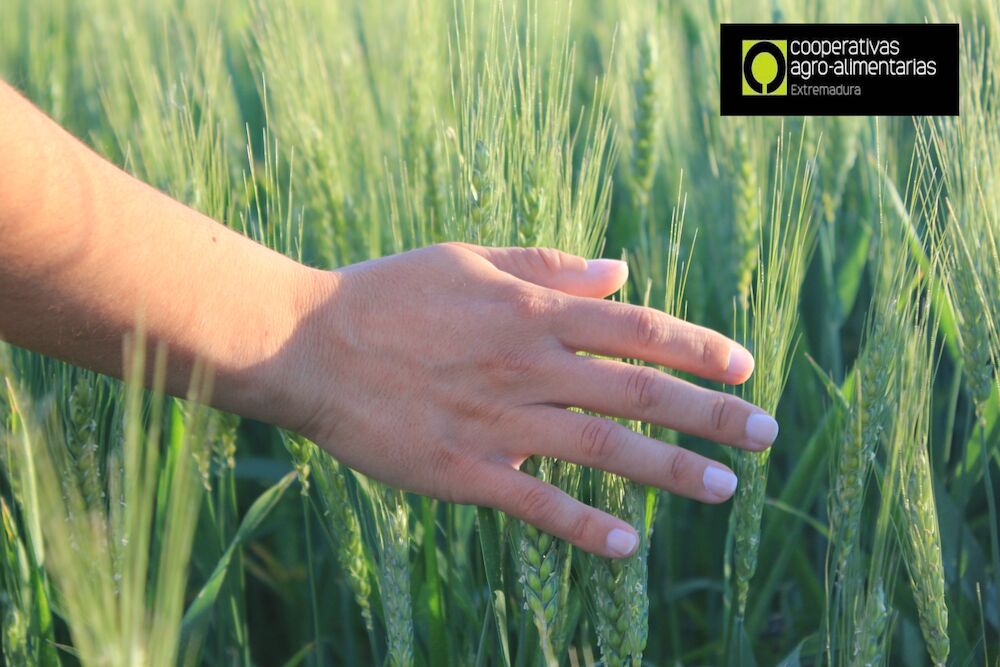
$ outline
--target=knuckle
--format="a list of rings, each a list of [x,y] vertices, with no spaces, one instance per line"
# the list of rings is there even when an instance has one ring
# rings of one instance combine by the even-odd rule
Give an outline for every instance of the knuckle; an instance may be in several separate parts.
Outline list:
[[[657,316],[655,312],[646,308],[640,308],[635,311],[632,322],[635,342],[642,347],[650,347],[662,343],[666,335],[665,328],[661,319]]]
[[[508,298],[508,302],[513,309],[515,316],[523,320],[534,320],[547,314],[549,303],[549,298],[540,290],[525,289],[518,287]]]
[[[467,396],[457,400],[454,405],[457,412],[472,423],[481,425],[494,426],[502,420],[506,413],[504,409],[494,399],[481,397],[477,398]]]
[[[706,367],[711,367],[717,355],[715,354],[716,346],[711,336],[706,335],[702,337],[701,346],[701,358],[702,364]]]
[[[683,485],[687,478],[692,462],[692,455],[686,450],[677,447],[668,458],[666,473],[666,478],[672,486],[677,487]]]
[[[540,247],[532,247],[525,250],[526,255],[536,268],[540,268],[548,272],[558,272],[563,267],[563,256],[561,252],[552,248]]]
[[[714,432],[720,432],[723,430],[732,407],[730,399],[724,396],[720,396],[713,399],[710,412],[710,426]]]
[[[555,498],[551,490],[545,486],[534,485],[524,493],[518,501],[518,510],[521,517],[526,521],[535,525],[548,523],[555,511]]]
[[[486,370],[505,375],[522,375],[535,367],[538,361],[536,352],[526,345],[511,344],[509,345],[501,346],[491,351],[485,362]]]
[[[661,398],[662,388],[659,375],[655,370],[649,367],[639,366],[630,371],[625,390],[627,404],[640,411],[645,411],[657,404]]]
[[[580,434],[579,443],[580,449],[585,460],[597,462],[605,461],[614,456],[621,443],[621,439],[617,437],[618,425],[610,420],[601,418],[591,418],[584,426]]]
[[[467,251],[463,244],[456,242],[441,242],[430,246],[430,250],[435,253],[448,257],[455,257],[465,254]]]
[[[567,527],[565,535],[567,540],[575,544],[584,543],[592,531],[593,519],[589,512],[583,510],[578,516],[574,517]]]

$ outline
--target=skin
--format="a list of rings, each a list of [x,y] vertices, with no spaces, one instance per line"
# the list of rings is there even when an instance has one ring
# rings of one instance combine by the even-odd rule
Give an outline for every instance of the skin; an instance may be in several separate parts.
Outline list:
[[[437,245],[329,271],[311,269],[265,248],[129,176],[76,140],[0,81],[0,240],[0,338],[109,375],[123,376],[122,340],[141,321],[149,342],[168,346],[167,392],[185,395],[196,359],[205,360],[214,371],[213,406],[304,434],[349,466],[391,485],[453,502],[480,504],[500,509],[591,552],[617,558],[635,550],[635,532],[627,523],[597,510],[518,470],[525,457],[542,454],[608,470],[709,504],[726,501],[733,489],[708,483],[730,472],[726,466],[679,447],[646,438],[606,418],[565,410],[569,405],[604,415],[643,420],[740,448],[759,450],[771,445],[777,427],[769,417],[747,420],[762,411],[736,397],[698,387],[653,368],[577,354],[580,350],[608,357],[632,357],[730,384],[744,382],[754,367],[749,352],[722,335],[653,310],[604,300],[624,284],[628,268],[620,261],[584,259],[548,249],[487,248],[456,243]]]

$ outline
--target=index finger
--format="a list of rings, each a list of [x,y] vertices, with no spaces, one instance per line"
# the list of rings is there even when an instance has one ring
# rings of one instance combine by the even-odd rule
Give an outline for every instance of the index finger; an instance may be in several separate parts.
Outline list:
[[[748,379],[754,368],[754,358],[743,346],[713,330],[687,322],[650,308],[592,298],[568,297],[555,316],[555,335],[565,345],[577,351],[584,351],[606,356],[639,359],[728,384],[740,384]]]

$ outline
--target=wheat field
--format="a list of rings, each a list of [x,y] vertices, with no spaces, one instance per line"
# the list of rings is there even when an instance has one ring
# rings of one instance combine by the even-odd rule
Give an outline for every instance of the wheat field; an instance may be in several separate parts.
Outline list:
[[[1000,8],[995,0],[749,0],[608,0],[481,2],[474,0],[1,0],[0,76],[100,154],[168,194],[283,254],[328,269],[439,242],[555,247],[578,255],[627,259],[631,281],[617,298],[657,308],[731,335],[754,353],[757,371],[737,393],[777,416],[782,432],[771,451],[748,454],[632,421],[628,426],[730,463],[742,481],[732,502],[712,507],[597,470],[533,456],[523,469],[633,524],[641,536],[637,554],[616,562],[594,557],[491,509],[455,505],[396,490],[354,472],[299,435],[200,406],[207,383],[196,381],[186,400],[91,373],[0,342],[0,608],[3,664],[129,667],[152,665],[631,666],[1000,665]],[[961,115],[956,117],[722,117],[719,112],[719,26],[722,22],[961,22]],[[128,376],[142,379],[144,355],[136,353]]]

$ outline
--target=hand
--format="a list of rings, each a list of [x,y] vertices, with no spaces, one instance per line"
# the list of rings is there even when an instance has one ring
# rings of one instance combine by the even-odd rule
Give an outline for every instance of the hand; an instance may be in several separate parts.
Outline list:
[[[537,454],[599,468],[703,502],[720,503],[733,495],[737,480],[727,467],[687,450],[644,437],[611,420],[564,409],[572,405],[595,413],[646,421],[744,449],[768,448],[778,432],[775,420],[736,396],[700,388],[653,368],[576,354],[583,351],[606,356],[636,358],[722,382],[741,383],[752,373],[753,359],[745,349],[721,335],[654,310],[601,299],[619,289],[628,276],[625,264],[614,260],[590,260],[546,249],[490,248],[446,243],[314,275],[315,305],[291,353],[301,373],[293,385],[304,416],[297,428],[349,466],[391,485],[454,502],[494,506],[590,552],[613,558],[634,552],[638,536],[627,523],[589,506],[517,469],[527,457]]]
[[[141,312],[148,342],[170,347],[164,386],[173,395],[185,394],[197,358],[214,369],[213,406],[302,432],[352,467],[391,484],[452,501],[494,506],[592,552],[613,556],[628,555],[638,542],[631,527],[516,469],[526,457],[535,453],[604,469],[708,503],[731,497],[737,481],[726,467],[685,450],[641,436],[609,420],[568,411],[565,406],[651,422],[743,448],[765,448],[777,434],[776,422],[739,398],[699,388],[655,370],[575,353],[637,358],[731,384],[746,380],[754,364],[746,350],[720,335],[648,309],[601,300],[624,284],[627,272],[622,262],[583,259],[548,250],[483,248],[458,244],[440,245],[328,272],[310,270],[187,208],[101,159],[0,81],[0,150],[6,164],[0,175],[0,338],[105,373],[122,377],[121,342]]]

